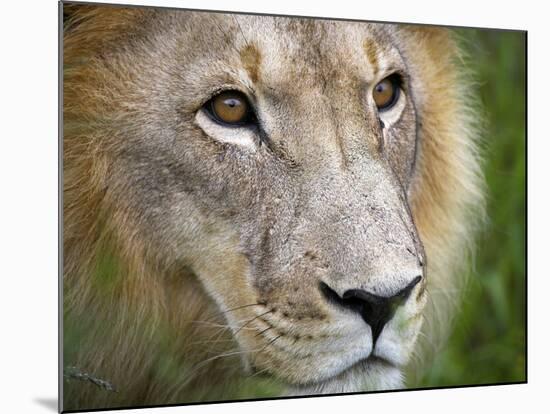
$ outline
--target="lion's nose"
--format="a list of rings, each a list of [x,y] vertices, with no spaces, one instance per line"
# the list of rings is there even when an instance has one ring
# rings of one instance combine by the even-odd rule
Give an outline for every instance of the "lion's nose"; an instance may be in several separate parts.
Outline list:
[[[330,301],[344,307],[359,313],[363,319],[371,328],[374,346],[384,327],[393,317],[398,307],[402,305],[408,297],[411,291],[420,281],[422,277],[417,276],[403,289],[396,294],[390,297],[384,297],[376,295],[361,289],[353,289],[345,291],[341,297],[328,286],[324,283],[321,283],[321,290],[326,298]]]

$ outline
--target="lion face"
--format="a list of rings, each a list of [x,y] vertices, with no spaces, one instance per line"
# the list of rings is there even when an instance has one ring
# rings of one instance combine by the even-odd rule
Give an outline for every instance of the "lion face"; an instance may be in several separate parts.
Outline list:
[[[415,167],[418,120],[408,65],[415,64],[399,52],[398,31],[390,26],[247,16],[222,17],[192,13],[162,13],[148,19],[147,34],[128,41],[123,49],[105,52],[108,58],[96,63],[116,79],[125,100],[116,99],[118,88],[106,88],[102,93],[112,95],[115,108],[105,122],[116,132],[110,138],[107,164],[111,165],[105,197],[128,214],[125,224],[147,241],[151,255],[170,265],[190,269],[227,319],[242,354],[244,366],[253,372],[271,375],[299,389],[353,390],[401,386],[400,368],[408,361],[421,325],[427,279],[423,249],[408,203]]]

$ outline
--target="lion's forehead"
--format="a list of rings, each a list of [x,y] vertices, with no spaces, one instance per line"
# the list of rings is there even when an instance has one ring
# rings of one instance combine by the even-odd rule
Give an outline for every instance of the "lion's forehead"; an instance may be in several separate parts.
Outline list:
[[[196,51],[193,55],[200,59],[201,55],[208,53],[210,58],[235,66],[244,67],[252,81],[275,82],[282,79],[300,80],[302,84],[307,84],[308,77],[315,78],[320,74],[333,78],[345,72],[359,72],[368,78],[373,78],[399,58],[399,43],[398,29],[391,25],[360,22],[317,20],[301,18],[219,14],[215,15],[196,12],[188,14],[178,14],[178,24],[169,26],[175,30],[174,36],[183,36],[186,40],[177,44],[188,60],[191,50]],[[300,88],[300,84],[294,86]]]

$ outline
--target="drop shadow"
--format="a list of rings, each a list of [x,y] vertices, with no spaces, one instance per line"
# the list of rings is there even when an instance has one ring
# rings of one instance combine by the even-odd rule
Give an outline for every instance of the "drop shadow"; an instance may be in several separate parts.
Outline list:
[[[56,398],[36,398],[35,397],[34,402],[54,412],[58,412],[58,399]]]

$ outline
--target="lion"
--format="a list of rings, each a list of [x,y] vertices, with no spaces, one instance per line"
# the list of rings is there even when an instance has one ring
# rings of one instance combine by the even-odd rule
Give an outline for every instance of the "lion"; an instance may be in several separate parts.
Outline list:
[[[429,360],[428,355],[444,340],[467,273],[464,269],[479,217],[483,216],[483,180],[480,167],[478,118],[456,38],[447,29],[423,26],[96,5],[64,4],[63,55],[63,366],[79,370],[81,380],[63,380],[63,410],[170,404],[228,399],[400,389],[406,386],[405,373]]]

